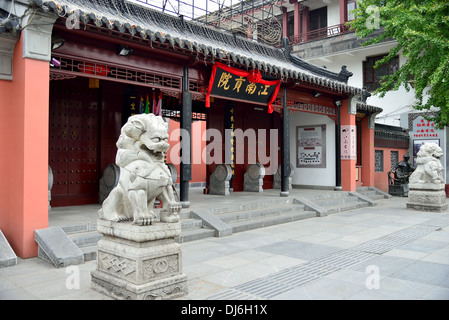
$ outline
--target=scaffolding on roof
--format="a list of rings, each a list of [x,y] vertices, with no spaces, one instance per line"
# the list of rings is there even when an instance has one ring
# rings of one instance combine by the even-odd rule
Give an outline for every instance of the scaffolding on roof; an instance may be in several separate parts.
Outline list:
[[[264,43],[271,45],[279,45],[282,37],[282,3],[286,0],[125,0],[128,2],[145,6],[170,14],[182,17],[189,20],[193,20],[239,35]]]

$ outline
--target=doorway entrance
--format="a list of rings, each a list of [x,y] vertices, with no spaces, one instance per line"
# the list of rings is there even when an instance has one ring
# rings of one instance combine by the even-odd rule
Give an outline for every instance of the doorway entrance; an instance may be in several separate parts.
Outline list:
[[[99,89],[88,89],[88,78],[76,78],[68,83],[64,80],[60,81],[52,81],[50,86],[49,121],[49,164],[53,172],[52,206],[62,206],[87,204],[98,202],[98,195],[100,172],[99,152],[100,146],[99,132],[100,128]]]

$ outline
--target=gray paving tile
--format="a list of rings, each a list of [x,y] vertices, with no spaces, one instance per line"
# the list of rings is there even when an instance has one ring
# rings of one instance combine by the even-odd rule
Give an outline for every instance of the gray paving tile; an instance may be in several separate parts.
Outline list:
[[[331,254],[341,250],[341,248],[318,244],[312,244],[307,246],[300,250],[291,250],[284,253],[284,255],[298,259],[307,260],[314,260]]]
[[[362,272],[366,272],[368,266],[375,266],[379,269],[380,277],[387,277],[400,270],[414,263],[416,260],[410,259],[383,255],[379,255],[379,256],[363,262],[357,265],[349,267],[348,269],[357,271]]]
[[[301,287],[302,290],[295,290],[289,293],[290,299],[295,299],[294,293],[301,293],[306,296],[313,300],[327,299],[340,300],[348,299],[356,293],[364,289],[364,286],[349,282],[333,279],[324,278],[311,282]],[[287,298],[287,295],[284,295],[284,298]],[[280,299],[280,295],[276,297]]]
[[[269,252],[275,254],[283,254],[287,252],[291,252],[297,250],[302,250],[312,245],[310,243],[293,240],[286,240],[284,241],[278,242],[260,247],[259,246],[258,250]]]
[[[427,292],[423,297],[423,299],[436,300],[449,300],[449,288],[448,288],[437,286],[438,287],[434,287]]]
[[[445,287],[449,288],[449,269],[448,265],[424,261],[417,261],[391,274],[390,277],[412,281],[431,285]]]
[[[412,242],[399,247],[397,248],[405,250],[422,252],[426,253],[430,253],[442,248],[446,246],[447,242],[431,240],[421,239],[419,239]]]

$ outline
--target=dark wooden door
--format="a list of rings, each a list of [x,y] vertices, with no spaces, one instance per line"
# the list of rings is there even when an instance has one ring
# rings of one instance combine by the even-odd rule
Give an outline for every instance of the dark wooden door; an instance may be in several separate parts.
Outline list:
[[[238,105],[236,116],[236,128],[239,128],[248,133],[252,138],[245,138],[243,142],[236,140],[236,145],[235,149],[237,153],[243,155],[244,163],[237,163],[235,167],[235,177],[233,181],[233,185],[234,191],[243,191],[244,187],[244,174],[248,169],[249,166],[254,162],[264,163],[263,159],[270,156],[270,129],[272,129],[272,119],[273,115],[268,114],[265,107],[263,111],[254,109],[254,105]],[[264,179],[263,189],[269,189],[273,188],[273,176],[267,172]],[[265,143],[263,143],[263,139],[259,139],[259,134],[265,134]],[[270,163],[265,163],[264,166],[268,167]],[[264,129],[264,131],[259,131],[259,129]],[[255,141],[250,140],[255,138]],[[251,132],[255,133],[253,136]]]
[[[86,204],[98,202],[99,181],[100,177],[99,162],[99,122],[98,91],[89,88],[75,81],[67,81],[66,86],[62,87],[63,81],[53,85],[50,96],[49,143],[49,162],[53,172],[54,182],[51,192],[52,196],[51,206],[61,206]]]

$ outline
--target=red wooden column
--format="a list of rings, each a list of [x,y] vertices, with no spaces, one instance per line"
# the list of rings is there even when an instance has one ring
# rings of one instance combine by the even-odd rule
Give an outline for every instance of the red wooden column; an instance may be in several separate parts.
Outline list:
[[[304,7],[302,11],[301,10],[302,18],[302,41],[305,42],[308,40],[309,24],[309,7]]]
[[[341,135],[340,133],[341,141],[341,158],[340,162],[341,166],[341,186],[343,191],[356,191],[356,154],[353,152],[356,147],[356,115],[350,112],[349,100],[341,100],[340,127]]]
[[[301,19],[301,15],[300,6],[299,2],[295,2],[294,5],[294,43],[299,43],[301,38],[300,27]]]
[[[362,129],[361,136],[361,143],[362,149],[361,153],[362,164],[361,162],[362,167],[361,180],[364,186],[375,186],[374,177],[375,167],[374,144],[374,119],[370,119],[375,115],[367,115],[360,121],[362,121],[361,125]]]
[[[346,21],[346,0],[339,0],[340,18],[340,24],[344,24]]]

